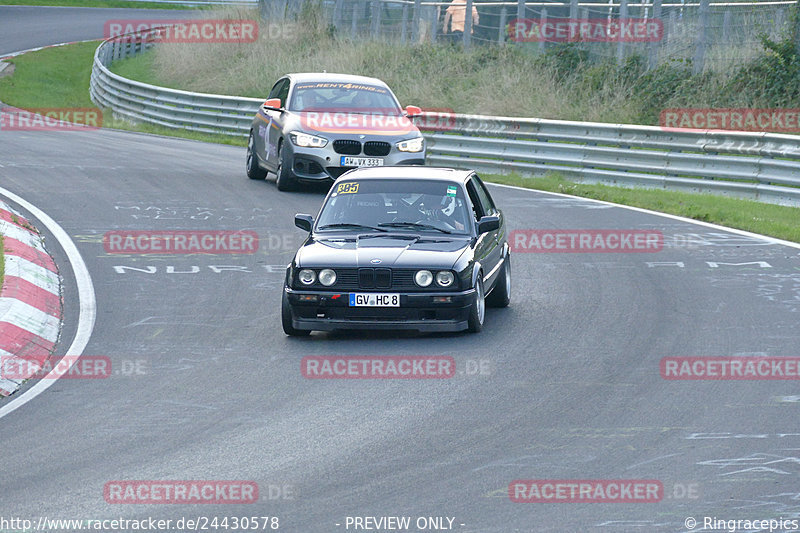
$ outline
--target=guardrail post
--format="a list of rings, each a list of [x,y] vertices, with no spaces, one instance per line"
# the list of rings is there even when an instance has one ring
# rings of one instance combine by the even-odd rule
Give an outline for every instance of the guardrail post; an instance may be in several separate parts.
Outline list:
[[[547,20],[547,7],[542,7],[540,18],[540,28],[543,28]],[[546,43],[543,38],[538,44],[538,49],[539,53],[543,53],[545,51]]]
[[[356,39],[357,31],[357,21],[358,9],[359,5],[358,2],[352,1],[351,22],[351,27],[350,29],[351,39],[354,40]]]
[[[500,17],[498,32],[498,43],[502,45],[505,43],[505,37],[507,33],[507,18],[508,14],[507,9],[504,5],[501,10]]]
[[[435,43],[437,39],[439,27],[439,23],[437,13],[436,6],[428,6],[429,10],[428,12],[430,16],[429,32],[430,36],[429,41],[431,43]]]
[[[412,20],[412,40],[415,44],[419,42],[420,29],[421,17],[421,0],[415,0],[414,4]]]
[[[710,0],[700,0],[697,41],[695,54],[693,60],[693,73],[698,74],[703,71],[708,37],[708,16]]]
[[[731,13],[730,9],[726,9],[723,15],[722,36],[722,44],[730,44],[730,37],[731,17]]]
[[[570,0],[570,5],[569,16],[572,23],[578,16],[578,0]]]
[[[619,29],[619,40],[617,44],[617,64],[622,65],[624,61],[626,52],[625,47],[626,45],[622,36],[621,26]],[[628,16],[628,0],[620,0],[620,11],[619,15],[620,27],[624,18],[625,20]]]
[[[380,34],[381,12],[381,7],[380,2],[376,0],[372,0],[371,5],[371,24],[372,22],[371,32],[372,38],[377,40]]]
[[[648,43],[648,69],[652,69],[656,67],[658,60],[658,46],[665,40],[665,26],[662,22],[662,38],[661,43],[651,42]],[[654,0],[653,5],[653,21],[661,22],[662,12],[662,0]]]
[[[333,11],[332,18],[332,23],[333,27],[339,30],[342,23],[343,17],[344,0],[336,0]]]
[[[471,42],[471,37],[473,26],[472,12],[473,6],[473,0],[466,0],[465,15],[465,23],[463,35],[463,45],[465,50],[469,50]]]
[[[404,45],[407,41],[408,19],[408,5],[403,2],[402,9],[401,34],[401,41]]]

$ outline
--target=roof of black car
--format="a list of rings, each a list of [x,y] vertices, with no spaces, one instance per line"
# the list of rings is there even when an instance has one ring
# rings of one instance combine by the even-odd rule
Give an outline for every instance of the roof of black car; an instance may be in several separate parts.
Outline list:
[[[347,172],[337,179],[337,181],[343,180],[364,179],[432,179],[449,181],[461,183],[474,171],[470,170],[463,170],[416,165],[412,166],[389,166],[362,168]]]
[[[292,73],[288,75],[296,82],[325,82],[348,83],[353,83],[377,85],[385,86],[386,84],[382,80],[375,78],[356,75],[333,73]]]

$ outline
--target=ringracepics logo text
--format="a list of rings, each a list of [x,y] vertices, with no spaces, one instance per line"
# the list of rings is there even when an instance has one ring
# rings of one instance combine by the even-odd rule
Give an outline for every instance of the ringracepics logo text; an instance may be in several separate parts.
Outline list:
[[[577,230],[545,229],[543,230],[514,230],[510,232],[510,240],[513,252],[526,253],[649,253],[660,252],[663,248],[664,240],[662,232],[651,230]]]
[[[260,244],[258,236],[254,231],[200,230],[149,231],[137,230],[125,231],[121,230],[106,232],[103,237],[103,243],[105,251],[110,254],[255,254]]]
[[[257,41],[259,26],[257,20],[195,20],[191,19],[177,20],[137,19],[121,19],[119,20],[108,20],[104,25],[104,35],[106,39],[118,37],[136,32],[154,31],[148,36],[148,41],[163,43],[251,43]]]
[[[513,19],[508,27],[509,37],[512,41],[519,42],[657,42],[663,39],[663,23],[660,19],[624,18],[617,19],[599,18],[595,19],[581,18],[562,18],[532,19]]]
[[[94,108],[38,108],[22,109],[10,107],[2,107],[0,111],[0,131],[81,131],[98,129],[102,127],[103,117],[101,110]]]

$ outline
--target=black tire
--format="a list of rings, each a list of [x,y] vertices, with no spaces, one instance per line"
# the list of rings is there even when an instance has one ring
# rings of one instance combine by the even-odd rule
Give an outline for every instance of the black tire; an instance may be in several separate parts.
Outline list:
[[[249,179],[256,180],[262,180],[267,176],[267,171],[260,167],[255,150],[255,143],[253,133],[251,130],[248,140],[247,147],[246,168],[246,172]]]
[[[510,302],[511,276],[510,253],[506,258],[491,293],[487,296],[486,301],[487,305],[491,307],[507,307]]]
[[[481,331],[484,323],[486,306],[482,277],[482,273],[479,273],[475,286],[476,292],[476,297],[470,309],[468,320],[468,331],[472,333],[477,333]]]
[[[276,170],[276,185],[279,191],[290,191],[295,189],[297,183],[295,178],[292,173],[291,166],[286,159],[285,151],[283,149],[283,140],[279,141],[277,157],[278,161],[278,166]]]
[[[281,313],[283,330],[286,335],[293,336],[307,336],[312,332],[309,330],[302,330],[294,328],[292,324],[292,316],[291,311],[285,291],[282,300],[282,311]]]

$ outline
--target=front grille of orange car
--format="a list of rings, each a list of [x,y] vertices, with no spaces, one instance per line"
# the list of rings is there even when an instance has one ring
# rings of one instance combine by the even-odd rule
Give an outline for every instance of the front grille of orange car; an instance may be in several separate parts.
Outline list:
[[[341,139],[333,142],[333,147],[336,153],[347,155],[357,155],[361,153],[361,142],[354,140]]]
[[[364,154],[370,156],[384,156],[388,155],[391,149],[390,143],[382,141],[368,141],[364,143]]]

